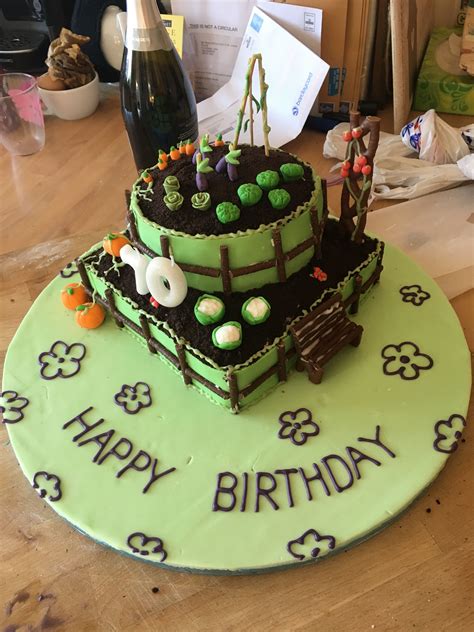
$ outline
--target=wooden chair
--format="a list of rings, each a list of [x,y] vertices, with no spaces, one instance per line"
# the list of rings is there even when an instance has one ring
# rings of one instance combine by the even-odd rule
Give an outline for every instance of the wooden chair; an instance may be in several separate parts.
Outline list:
[[[306,370],[310,381],[318,385],[321,381],[323,376],[323,366],[339,351],[347,344],[357,347],[360,343],[363,331],[363,327],[354,323],[347,316],[341,294],[337,293],[311,312],[290,329],[298,356],[296,368],[300,371]]]

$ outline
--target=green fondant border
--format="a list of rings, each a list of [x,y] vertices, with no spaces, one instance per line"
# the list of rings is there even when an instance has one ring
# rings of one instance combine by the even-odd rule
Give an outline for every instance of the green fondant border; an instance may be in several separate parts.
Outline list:
[[[169,248],[178,264],[186,266],[196,267],[195,262],[199,262],[199,267],[212,269],[216,273],[212,276],[196,271],[184,271],[190,286],[208,292],[225,290],[222,272],[221,247],[226,246],[229,252],[230,283],[232,291],[244,291],[280,281],[277,266],[277,258],[273,236],[273,231],[280,230],[285,272],[288,277],[306,265],[314,254],[314,249],[317,239],[322,233],[321,226],[316,237],[311,218],[311,210],[316,208],[316,217],[319,225],[325,221],[324,197],[321,180],[309,164],[303,163],[311,172],[315,186],[309,201],[297,208],[286,216],[266,225],[262,224],[258,228],[219,235],[190,234],[163,227],[144,216],[139,203],[139,189],[141,178],[134,183],[131,195],[129,220],[134,223],[138,241],[132,232],[132,239],[139,248],[144,246],[157,256],[168,256],[163,251],[162,238],[166,238]],[[273,261],[272,265],[262,270],[239,273],[233,276],[231,272]],[[290,259],[287,254],[305,242],[310,242],[302,252]]]
[[[115,286],[98,275],[89,257],[102,249],[101,244],[96,245],[79,258],[83,264],[94,296],[100,300],[116,319],[119,314],[125,327],[144,345],[149,346],[140,321],[141,316],[146,318],[151,337],[174,357],[174,363],[159,351],[157,355],[185,378],[185,382],[191,384],[213,401],[235,412],[249,406],[263,397],[279,383],[278,359],[278,347],[284,346],[285,353],[285,374],[292,370],[296,361],[293,342],[289,330],[291,326],[296,323],[324,300],[329,295],[336,291],[340,292],[347,307],[355,300],[357,290],[355,280],[359,276],[362,280],[362,293],[366,294],[372,284],[378,281],[382,268],[383,242],[378,242],[375,251],[370,254],[365,261],[352,271],[334,288],[329,288],[314,302],[309,310],[302,310],[301,314],[288,325],[283,334],[254,354],[244,364],[220,366],[177,335],[166,322],[154,320],[128,297],[123,295]],[[199,377],[218,388],[217,393],[200,381]],[[113,304],[107,295],[110,290],[113,294]],[[237,392],[236,397],[231,381],[231,376]],[[263,381],[253,388],[255,381]],[[182,350],[180,359],[178,352],[179,346]],[[185,375],[192,372],[197,375]]]

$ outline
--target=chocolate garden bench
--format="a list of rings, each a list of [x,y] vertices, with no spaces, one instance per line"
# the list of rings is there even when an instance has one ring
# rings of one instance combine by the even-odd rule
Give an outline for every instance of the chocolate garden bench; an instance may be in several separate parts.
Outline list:
[[[347,316],[342,296],[337,293],[324,302],[290,328],[298,357],[296,368],[300,371],[306,370],[310,381],[317,385],[321,382],[323,375],[323,366],[347,344],[357,347],[360,343],[363,331],[363,327],[351,321]]]

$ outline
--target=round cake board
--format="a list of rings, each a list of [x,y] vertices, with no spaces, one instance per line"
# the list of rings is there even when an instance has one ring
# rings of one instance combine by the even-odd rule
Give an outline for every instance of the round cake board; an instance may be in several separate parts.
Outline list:
[[[412,261],[394,248],[386,247],[382,280],[366,297],[353,319],[365,327],[360,347],[346,347],[326,365],[322,384],[313,386],[305,374],[294,372],[266,398],[238,415],[231,414],[183,383],[182,378],[126,331],[119,329],[110,317],[98,330],[82,330],[74,323],[74,313],[63,308],[58,295],[67,282],[80,281],[77,275],[55,278],[34,303],[9,346],[5,365],[2,404],[12,446],[26,478],[57,513],[91,538],[137,558],[175,569],[216,573],[256,572],[282,568],[323,558],[363,540],[393,521],[437,476],[460,440],[471,387],[469,353],[458,319],[439,287]],[[139,384],[135,393],[124,387]]]

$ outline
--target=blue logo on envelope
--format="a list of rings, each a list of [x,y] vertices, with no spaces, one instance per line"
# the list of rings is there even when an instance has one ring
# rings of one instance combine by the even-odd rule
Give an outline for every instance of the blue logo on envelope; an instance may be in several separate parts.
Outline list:
[[[257,33],[260,31],[263,21],[263,20],[259,15],[255,14],[254,15],[251,22],[251,26]]]

